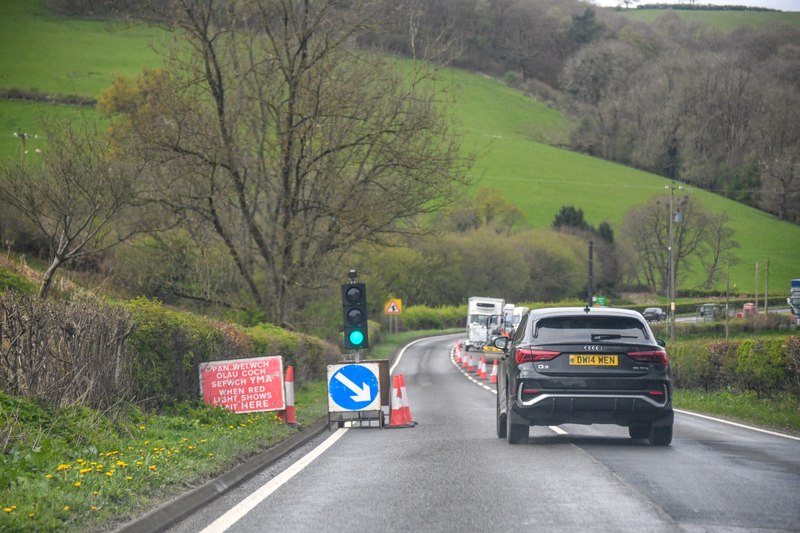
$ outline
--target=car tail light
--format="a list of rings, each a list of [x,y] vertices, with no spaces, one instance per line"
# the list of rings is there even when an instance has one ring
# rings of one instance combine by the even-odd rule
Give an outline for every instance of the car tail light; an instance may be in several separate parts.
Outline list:
[[[552,360],[562,352],[555,351],[537,350],[526,349],[518,349],[516,352],[516,360],[517,364],[521,364],[527,362]]]
[[[667,352],[662,350],[656,350],[652,351],[630,352],[626,355],[639,362],[646,362],[662,364],[666,366],[669,364]]]

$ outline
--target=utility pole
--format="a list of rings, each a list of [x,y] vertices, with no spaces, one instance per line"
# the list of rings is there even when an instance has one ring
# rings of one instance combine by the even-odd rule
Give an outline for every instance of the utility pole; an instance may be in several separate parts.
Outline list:
[[[588,276],[587,299],[587,308],[593,306],[593,241],[590,240],[588,244]]]
[[[670,189],[669,218],[669,246],[668,250],[669,254],[668,292],[668,296],[670,303],[670,310],[669,335],[670,343],[674,343],[674,333],[676,321],[675,286],[674,243],[673,221],[675,217],[674,208],[674,190],[683,190],[683,186],[676,186],[673,180],[670,186],[664,186]]]
[[[769,275],[769,258],[767,258],[765,266],[765,280],[764,303],[764,311],[766,317],[768,313],[768,297]]]

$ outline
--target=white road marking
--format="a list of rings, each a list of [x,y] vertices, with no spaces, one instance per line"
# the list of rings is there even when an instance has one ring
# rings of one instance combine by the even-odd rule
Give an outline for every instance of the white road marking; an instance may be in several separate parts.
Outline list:
[[[278,475],[255,491],[239,503],[202,530],[202,533],[221,533],[227,530],[254,508],[297,474],[323,453],[342,437],[349,430],[346,428],[340,428],[311,451]]]
[[[790,435],[764,429],[730,421],[689,411],[674,409],[674,411],[680,413],[705,419],[730,425],[737,427],[780,437],[800,441],[800,437]]]

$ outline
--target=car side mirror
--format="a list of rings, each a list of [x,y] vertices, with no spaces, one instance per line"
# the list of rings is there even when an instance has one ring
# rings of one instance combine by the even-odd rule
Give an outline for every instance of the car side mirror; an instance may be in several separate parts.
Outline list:
[[[655,338],[656,342],[659,346],[664,348],[666,347],[666,343],[665,340],[659,338]]]
[[[500,336],[493,340],[493,346],[504,351],[505,352],[508,348],[509,342],[509,338],[504,336]]]

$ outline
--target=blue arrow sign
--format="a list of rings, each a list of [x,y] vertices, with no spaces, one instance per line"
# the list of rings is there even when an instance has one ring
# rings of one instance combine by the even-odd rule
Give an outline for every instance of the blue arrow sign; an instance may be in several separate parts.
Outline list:
[[[343,366],[336,371],[330,378],[328,385],[330,399],[345,410],[357,411],[367,408],[375,401],[379,391],[377,374],[364,365],[352,364]]]

